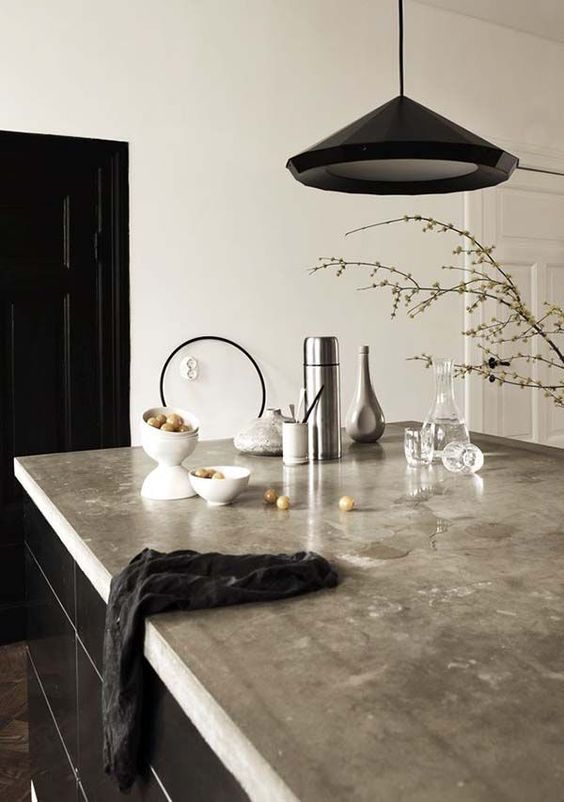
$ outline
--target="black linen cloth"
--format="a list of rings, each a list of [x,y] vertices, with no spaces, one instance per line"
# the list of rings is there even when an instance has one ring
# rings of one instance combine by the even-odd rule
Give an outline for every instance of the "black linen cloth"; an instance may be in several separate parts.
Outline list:
[[[338,579],[336,572],[328,561],[313,552],[272,555],[231,555],[183,550],[167,553],[144,548],[111,582],[105,627],[102,705],[105,771],[114,778],[122,791],[130,789],[138,772],[143,692],[143,650],[145,617],[166,610],[192,610],[245,603],[277,600],[336,586]]]

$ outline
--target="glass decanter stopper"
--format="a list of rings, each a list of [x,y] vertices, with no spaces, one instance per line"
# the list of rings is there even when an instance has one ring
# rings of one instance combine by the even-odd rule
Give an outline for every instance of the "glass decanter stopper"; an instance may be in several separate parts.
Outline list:
[[[470,443],[468,430],[456,404],[454,392],[454,361],[450,359],[435,359],[433,363],[435,386],[435,397],[432,405],[423,423],[423,428],[431,431],[434,451],[433,462],[441,462],[442,454],[446,445],[454,440],[463,443]]]
[[[442,462],[445,468],[454,473],[468,474],[475,473],[483,467],[484,461],[484,456],[482,451],[475,445],[470,443],[454,441],[446,445],[443,451],[442,458]]]

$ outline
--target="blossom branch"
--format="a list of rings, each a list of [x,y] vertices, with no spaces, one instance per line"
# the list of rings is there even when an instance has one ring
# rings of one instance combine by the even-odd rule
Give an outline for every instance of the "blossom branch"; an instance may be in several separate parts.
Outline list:
[[[370,224],[347,232],[346,236],[382,226],[403,223],[421,223],[423,232],[452,233],[464,241],[451,252],[456,256],[463,256],[470,260],[469,265],[442,265],[442,270],[460,272],[464,275],[458,282],[445,284],[438,281],[430,285],[421,284],[412,273],[375,261],[350,260],[333,257],[320,259],[310,272],[333,269],[339,277],[349,268],[367,269],[372,280],[384,273],[387,277],[357,288],[362,291],[388,288],[392,296],[391,317],[395,317],[402,302],[410,319],[427,310],[432,304],[449,295],[463,295],[466,300],[466,311],[471,315],[489,300],[504,314],[497,313],[487,322],[483,321],[463,331],[463,335],[474,339],[484,354],[484,362],[479,364],[461,364],[456,366],[457,375],[463,376],[475,374],[493,383],[540,389],[559,406],[564,406],[564,346],[560,339],[564,334],[564,310],[556,304],[544,302],[543,314],[538,317],[528,308],[513,277],[493,256],[494,246],[484,246],[468,230],[421,215],[406,216]],[[561,378],[549,384],[513,368],[513,363],[543,367],[548,370],[562,371]],[[525,344],[532,349],[530,353],[519,352],[505,355],[507,345]],[[532,348],[537,337],[547,353],[533,353]],[[426,362],[428,367],[433,358],[425,354],[414,358]]]

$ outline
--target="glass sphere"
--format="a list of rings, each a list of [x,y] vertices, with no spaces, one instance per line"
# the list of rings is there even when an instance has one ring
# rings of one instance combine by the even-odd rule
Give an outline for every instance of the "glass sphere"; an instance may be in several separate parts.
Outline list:
[[[470,443],[458,441],[449,442],[442,452],[442,461],[445,468],[454,473],[468,474],[477,472],[483,467],[484,461],[484,456],[481,450],[475,445]]]

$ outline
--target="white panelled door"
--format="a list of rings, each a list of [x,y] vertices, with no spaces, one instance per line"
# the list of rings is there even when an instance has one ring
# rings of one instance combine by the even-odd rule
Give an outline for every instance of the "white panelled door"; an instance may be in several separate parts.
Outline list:
[[[544,300],[564,306],[564,177],[516,170],[511,179],[497,188],[466,194],[466,226],[483,244],[496,246],[495,257],[507,268],[519,285],[525,300],[535,315],[541,316]],[[472,430],[564,447],[564,408],[556,408],[552,401],[544,398],[542,391],[495,384],[473,377],[467,381],[466,393],[467,415]],[[473,341],[466,337],[466,360],[481,361],[481,356]],[[484,303],[480,313],[483,320],[489,320],[495,310]],[[538,336],[530,341],[529,348],[533,353],[543,352]],[[525,351],[524,345],[519,344],[518,350]],[[538,373],[532,375],[539,378],[544,374]],[[513,348],[509,344],[507,354]]]

